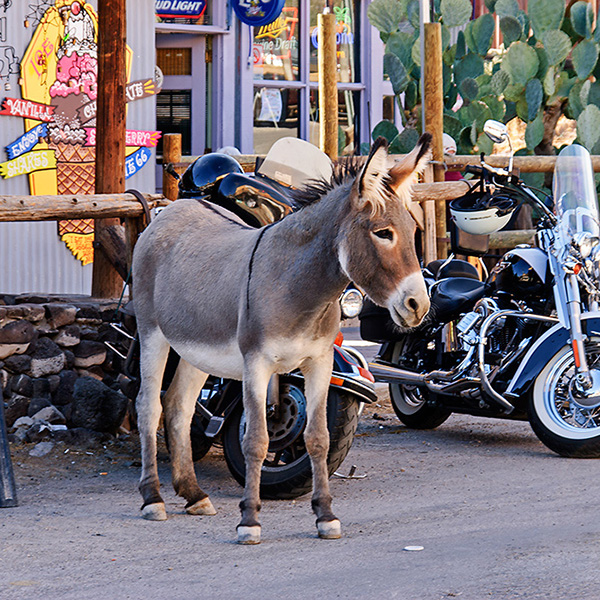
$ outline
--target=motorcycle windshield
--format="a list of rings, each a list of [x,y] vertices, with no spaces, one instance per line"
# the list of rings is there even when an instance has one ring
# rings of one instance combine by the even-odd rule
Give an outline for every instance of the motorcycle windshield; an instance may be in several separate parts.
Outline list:
[[[557,158],[554,175],[553,190],[557,215],[560,225],[560,231],[565,244],[570,244],[576,234],[586,232],[596,239],[600,238],[600,220],[598,208],[598,202],[590,153],[580,145],[574,144],[564,148]]]

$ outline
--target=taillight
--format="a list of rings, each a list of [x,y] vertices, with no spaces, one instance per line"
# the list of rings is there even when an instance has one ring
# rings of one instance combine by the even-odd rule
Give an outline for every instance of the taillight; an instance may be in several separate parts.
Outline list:
[[[335,339],[334,344],[340,347],[342,346],[344,339],[342,332],[340,331],[337,335]]]
[[[369,370],[359,366],[360,367],[357,367],[359,372],[361,376],[375,384],[375,379],[373,375]]]

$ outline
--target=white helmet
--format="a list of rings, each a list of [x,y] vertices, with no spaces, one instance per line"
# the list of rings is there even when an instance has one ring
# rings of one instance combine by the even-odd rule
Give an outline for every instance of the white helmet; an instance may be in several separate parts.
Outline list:
[[[506,226],[518,204],[517,200],[501,192],[492,193],[488,191],[471,191],[464,195],[451,201],[449,207],[452,217],[456,224],[461,230],[471,234],[485,235],[496,232]]]

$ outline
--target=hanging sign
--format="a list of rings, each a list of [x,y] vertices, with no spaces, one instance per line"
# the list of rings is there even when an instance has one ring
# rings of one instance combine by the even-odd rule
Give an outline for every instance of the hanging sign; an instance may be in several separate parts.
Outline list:
[[[203,14],[206,8],[206,0],[155,0],[155,7],[156,15],[161,18],[176,19],[176,18],[191,19],[199,19]]]
[[[126,132],[126,146],[131,147],[135,146],[140,147],[156,147],[162,133],[158,131],[150,131],[128,130]],[[84,128],[87,135],[85,146],[96,146],[96,128]]]
[[[150,150],[146,148],[141,148],[126,158],[125,165],[125,175],[126,179],[132,176],[140,170],[150,159],[152,155]]]
[[[251,26],[262,26],[272,22],[280,15],[285,4],[285,0],[232,0],[232,8],[241,22]]]
[[[6,146],[6,151],[9,159],[13,159],[27,152],[35,147],[39,142],[41,138],[45,138],[48,133],[48,128],[46,123],[42,123],[27,132],[14,142]]]
[[[27,153],[7,162],[0,163],[0,176],[5,179],[20,175],[28,174],[37,171],[48,169],[55,169],[57,165],[54,151],[50,150],[39,150]]]
[[[55,107],[53,106],[27,100],[17,99],[6,97],[3,102],[0,115],[18,116],[24,118],[29,118],[41,121],[49,122],[54,120],[54,114]]]

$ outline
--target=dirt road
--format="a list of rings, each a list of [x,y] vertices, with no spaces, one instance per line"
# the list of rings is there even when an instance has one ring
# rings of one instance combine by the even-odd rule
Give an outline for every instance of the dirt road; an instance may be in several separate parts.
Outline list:
[[[334,542],[317,539],[308,495],[295,501],[263,502],[263,543],[250,548],[234,544],[241,489],[230,476],[218,447],[197,465],[197,471],[219,513],[214,517],[188,517],[171,489],[166,451],[162,447],[160,467],[169,518],[166,522],[147,522],[138,517],[141,500],[136,490],[139,467],[135,439],[105,444],[106,448],[78,449],[57,445],[49,455],[38,459],[29,456],[30,445],[13,448],[20,507],[0,510],[0,599],[121,600],[267,599],[306,600],[320,598],[433,600],[458,597],[463,600],[527,598],[597,600],[600,596],[600,522],[597,505],[599,461],[564,459],[555,456],[538,442],[527,424],[454,416],[436,431],[414,432],[400,425],[385,402],[363,417],[352,451],[340,470],[346,474],[353,463],[365,479],[333,479],[334,508],[342,523],[345,537]],[[423,546],[421,551],[403,551],[406,546]]]

